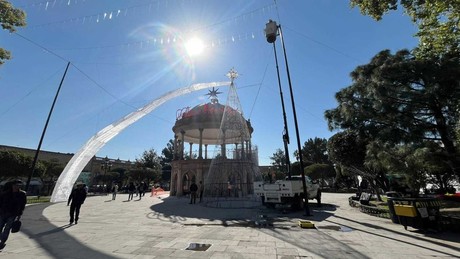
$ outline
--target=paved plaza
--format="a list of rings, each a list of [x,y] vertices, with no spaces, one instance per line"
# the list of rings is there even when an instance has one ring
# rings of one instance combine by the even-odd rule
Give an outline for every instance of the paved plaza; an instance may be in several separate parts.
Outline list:
[[[393,224],[390,220],[366,215],[348,205],[348,198],[352,194],[341,194],[323,193],[323,201],[325,205],[319,208],[312,204],[312,216],[307,218],[303,216],[303,212],[287,213],[262,207],[243,209],[210,208],[199,204],[190,204],[187,198],[170,197],[165,193],[151,198],[149,193],[140,200],[127,201],[127,195],[120,193],[115,201],[111,201],[111,195],[88,197],[82,208],[78,225],[68,225],[68,207],[66,203],[55,203],[31,205],[27,207],[22,218],[23,226],[19,233],[11,234],[6,246],[0,253],[0,258],[35,258],[39,259],[52,258],[83,258],[87,259],[122,258],[287,258],[460,258],[460,235],[456,233],[424,233],[410,228],[406,231],[401,225]],[[315,223],[316,229],[301,229],[297,224],[299,219],[308,219]]]

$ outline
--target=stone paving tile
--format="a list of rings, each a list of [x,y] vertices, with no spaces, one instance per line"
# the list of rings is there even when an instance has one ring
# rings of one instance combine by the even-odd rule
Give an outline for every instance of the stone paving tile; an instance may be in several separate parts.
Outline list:
[[[116,201],[109,201],[107,196],[89,197],[82,208],[81,219],[78,225],[67,226],[68,208],[65,203],[48,204],[28,206],[23,216],[23,232],[11,236],[7,246],[0,254],[0,258],[59,258],[82,259],[149,258],[285,258],[401,258],[407,259],[423,257],[452,258],[460,256],[459,239],[447,234],[427,235],[411,230],[406,231],[400,226],[386,219],[372,217],[348,206],[348,196],[343,194],[326,194],[323,198],[324,203],[333,203],[338,206],[325,205],[319,211],[313,206],[313,216],[308,219],[315,223],[318,229],[301,229],[295,225],[302,216],[302,211],[283,215],[272,210],[260,209],[231,210],[207,208],[197,204],[192,208],[201,208],[195,213],[188,204],[188,200],[174,197],[159,199],[155,197],[144,197],[139,201],[124,202],[127,196],[119,195]],[[254,219],[261,214],[275,216],[284,221],[275,227],[259,228],[231,225],[239,222],[237,218],[248,220]],[[191,243],[211,244],[210,248],[204,252],[184,250]],[[350,232],[321,228],[329,226],[345,226],[351,228]],[[230,225],[224,227],[223,221]]]

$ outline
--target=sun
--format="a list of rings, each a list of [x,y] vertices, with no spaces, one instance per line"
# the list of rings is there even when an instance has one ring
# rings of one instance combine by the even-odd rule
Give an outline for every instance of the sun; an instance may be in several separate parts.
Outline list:
[[[193,37],[185,43],[185,48],[189,56],[196,56],[201,54],[204,50],[205,46],[202,40],[196,37]]]

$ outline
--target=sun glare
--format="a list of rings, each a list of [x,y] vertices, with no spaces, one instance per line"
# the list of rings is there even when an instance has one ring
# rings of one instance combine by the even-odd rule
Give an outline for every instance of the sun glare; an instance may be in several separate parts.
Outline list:
[[[200,39],[195,37],[186,42],[185,47],[189,56],[196,56],[202,53],[205,47],[203,41]]]

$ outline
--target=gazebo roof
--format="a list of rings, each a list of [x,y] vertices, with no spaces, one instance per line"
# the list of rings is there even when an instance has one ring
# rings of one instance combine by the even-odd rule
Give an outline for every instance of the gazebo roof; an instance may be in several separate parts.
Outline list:
[[[242,139],[247,140],[251,137],[241,135],[248,135],[253,132],[250,122],[244,119],[243,115],[238,111],[229,106],[223,105],[217,102],[201,104],[187,110],[185,110],[178,118],[173,128],[173,132],[177,134],[180,139],[182,130],[185,132],[184,141],[190,143],[199,143],[200,135],[200,129],[203,129],[202,144],[221,144],[218,140],[219,136],[221,133],[220,129],[222,123],[222,119],[225,113],[225,122],[223,128],[225,128],[226,143],[240,143]],[[243,128],[247,126],[247,130]],[[248,132],[245,134],[241,132]]]

